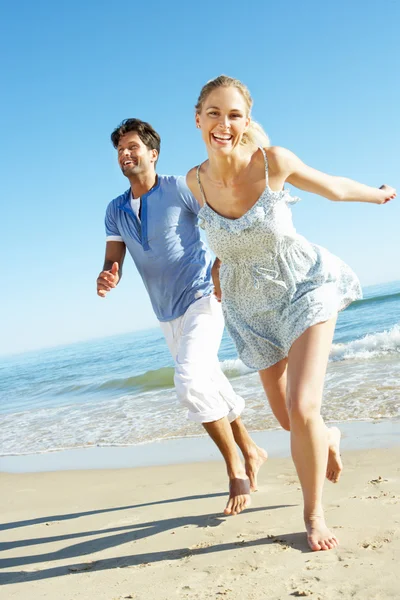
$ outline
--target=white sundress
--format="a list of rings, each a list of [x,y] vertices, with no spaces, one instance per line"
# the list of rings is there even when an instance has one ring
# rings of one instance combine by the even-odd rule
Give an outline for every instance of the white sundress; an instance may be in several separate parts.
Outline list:
[[[206,232],[210,248],[221,261],[220,276],[222,304],[226,327],[236,346],[240,358],[248,367],[259,370],[268,368],[287,356],[294,341],[311,326],[330,319],[352,302],[362,297],[361,285],[353,271],[340,259],[321,247],[310,243],[295,230],[289,205],[300,200],[285,190],[275,192],[268,186],[268,162],[265,150],[260,148],[264,156],[265,164],[266,188],[256,203],[240,218],[232,219],[221,216],[207,204],[200,178],[200,164],[197,170],[197,178],[204,203],[199,212],[200,225]]]

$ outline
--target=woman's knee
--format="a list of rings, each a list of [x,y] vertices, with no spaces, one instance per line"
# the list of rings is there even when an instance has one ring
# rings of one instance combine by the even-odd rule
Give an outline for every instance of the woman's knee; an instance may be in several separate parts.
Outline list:
[[[295,422],[304,424],[320,417],[320,401],[313,399],[312,395],[308,394],[294,393],[296,394],[288,394],[288,408],[289,422],[291,423]]]

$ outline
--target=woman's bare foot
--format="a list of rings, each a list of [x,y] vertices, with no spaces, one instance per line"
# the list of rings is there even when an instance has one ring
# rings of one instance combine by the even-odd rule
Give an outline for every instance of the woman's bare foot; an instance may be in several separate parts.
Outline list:
[[[330,427],[328,429],[329,451],[326,475],[327,479],[334,483],[338,483],[343,466],[340,454],[340,444],[341,434],[340,430],[336,427]]]
[[[250,491],[255,492],[258,488],[257,476],[260,468],[268,458],[268,453],[263,449],[256,446],[245,458],[245,470],[250,482]]]
[[[329,550],[338,547],[339,542],[335,535],[328,529],[323,516],[313,516],[309,517],[305,517],[305,521],[308,543],[312,551]]]
[[[250,493],[250,484],[249,480],[246,476],[245,478],[234,478],[230,479],[229,488],[229,499],[226,507],[224,511],[224,515],[237,515],[251,504]]]

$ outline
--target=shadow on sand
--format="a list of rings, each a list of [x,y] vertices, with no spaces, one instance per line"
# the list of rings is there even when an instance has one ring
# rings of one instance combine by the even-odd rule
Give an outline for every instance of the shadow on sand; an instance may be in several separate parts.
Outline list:
[[[56,536],[40,537],[1,543],[0,550],[4,551],[37,545],[98,536],[93,539],[81,541],[56,551],[28,556],[0,559],[0,569],[23,567],[18,571],[1,572],[0,577],[1,585],[22,582],[34,581],[66,575],[86,570],[99,571],[117,568],[125,568],[165,561],[178,560],[187,557],[231,550],[242,546],[253,547],[271,544],[281,544],[292,547],[302,552],[310,552],[304,533],[291,533],[281,537],[269,536],[257,540],[234,542],[193,549],[185,548],[122,556],[84,563],[84,557],[105,550],[169,531],[175,531],[180,528],[192,526],[203,528],[220,526],[229,516],[212,514],[174,517],[159,521],[152,521],[105,529],[84,531]],[[16,522],[0,524],[0,529],[3,530],[40,524],[75,519],[105,513],[136,509],[149,506],[226,496],[226,492],[214,494],[190,496],[141,504],[95,510],[91,511],[51,516]],[[77,559],[77,563],[43,569],[23,570],[24,567],[50,561],[56,561],[70,558]],[[257,508],[248,508],[244,514],[287,508],[294,505],[277,505]]]

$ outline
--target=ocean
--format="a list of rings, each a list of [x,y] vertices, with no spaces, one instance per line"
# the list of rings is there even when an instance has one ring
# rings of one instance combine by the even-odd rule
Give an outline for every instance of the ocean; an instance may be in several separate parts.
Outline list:
[[[65,449],[99,446],[132,446],[159,440],[204,435],[202,427],[188,421],[185,410],[178,403],[173,386],[173,363],[159,328],[0,358],[0,456],[42,453]],[[361,420],[384,420],[400,418],[400,281],[364,288],[364,300],[355,302],[339,315],[326,378],[322,415],[328,423]],[[225,332],[219,354],[221,366],[235,389],[247,402],[242,418],[250,431],[276,429],[278,425],[268,405],[257,374],[244,366],[237,356],[232,342]]]

